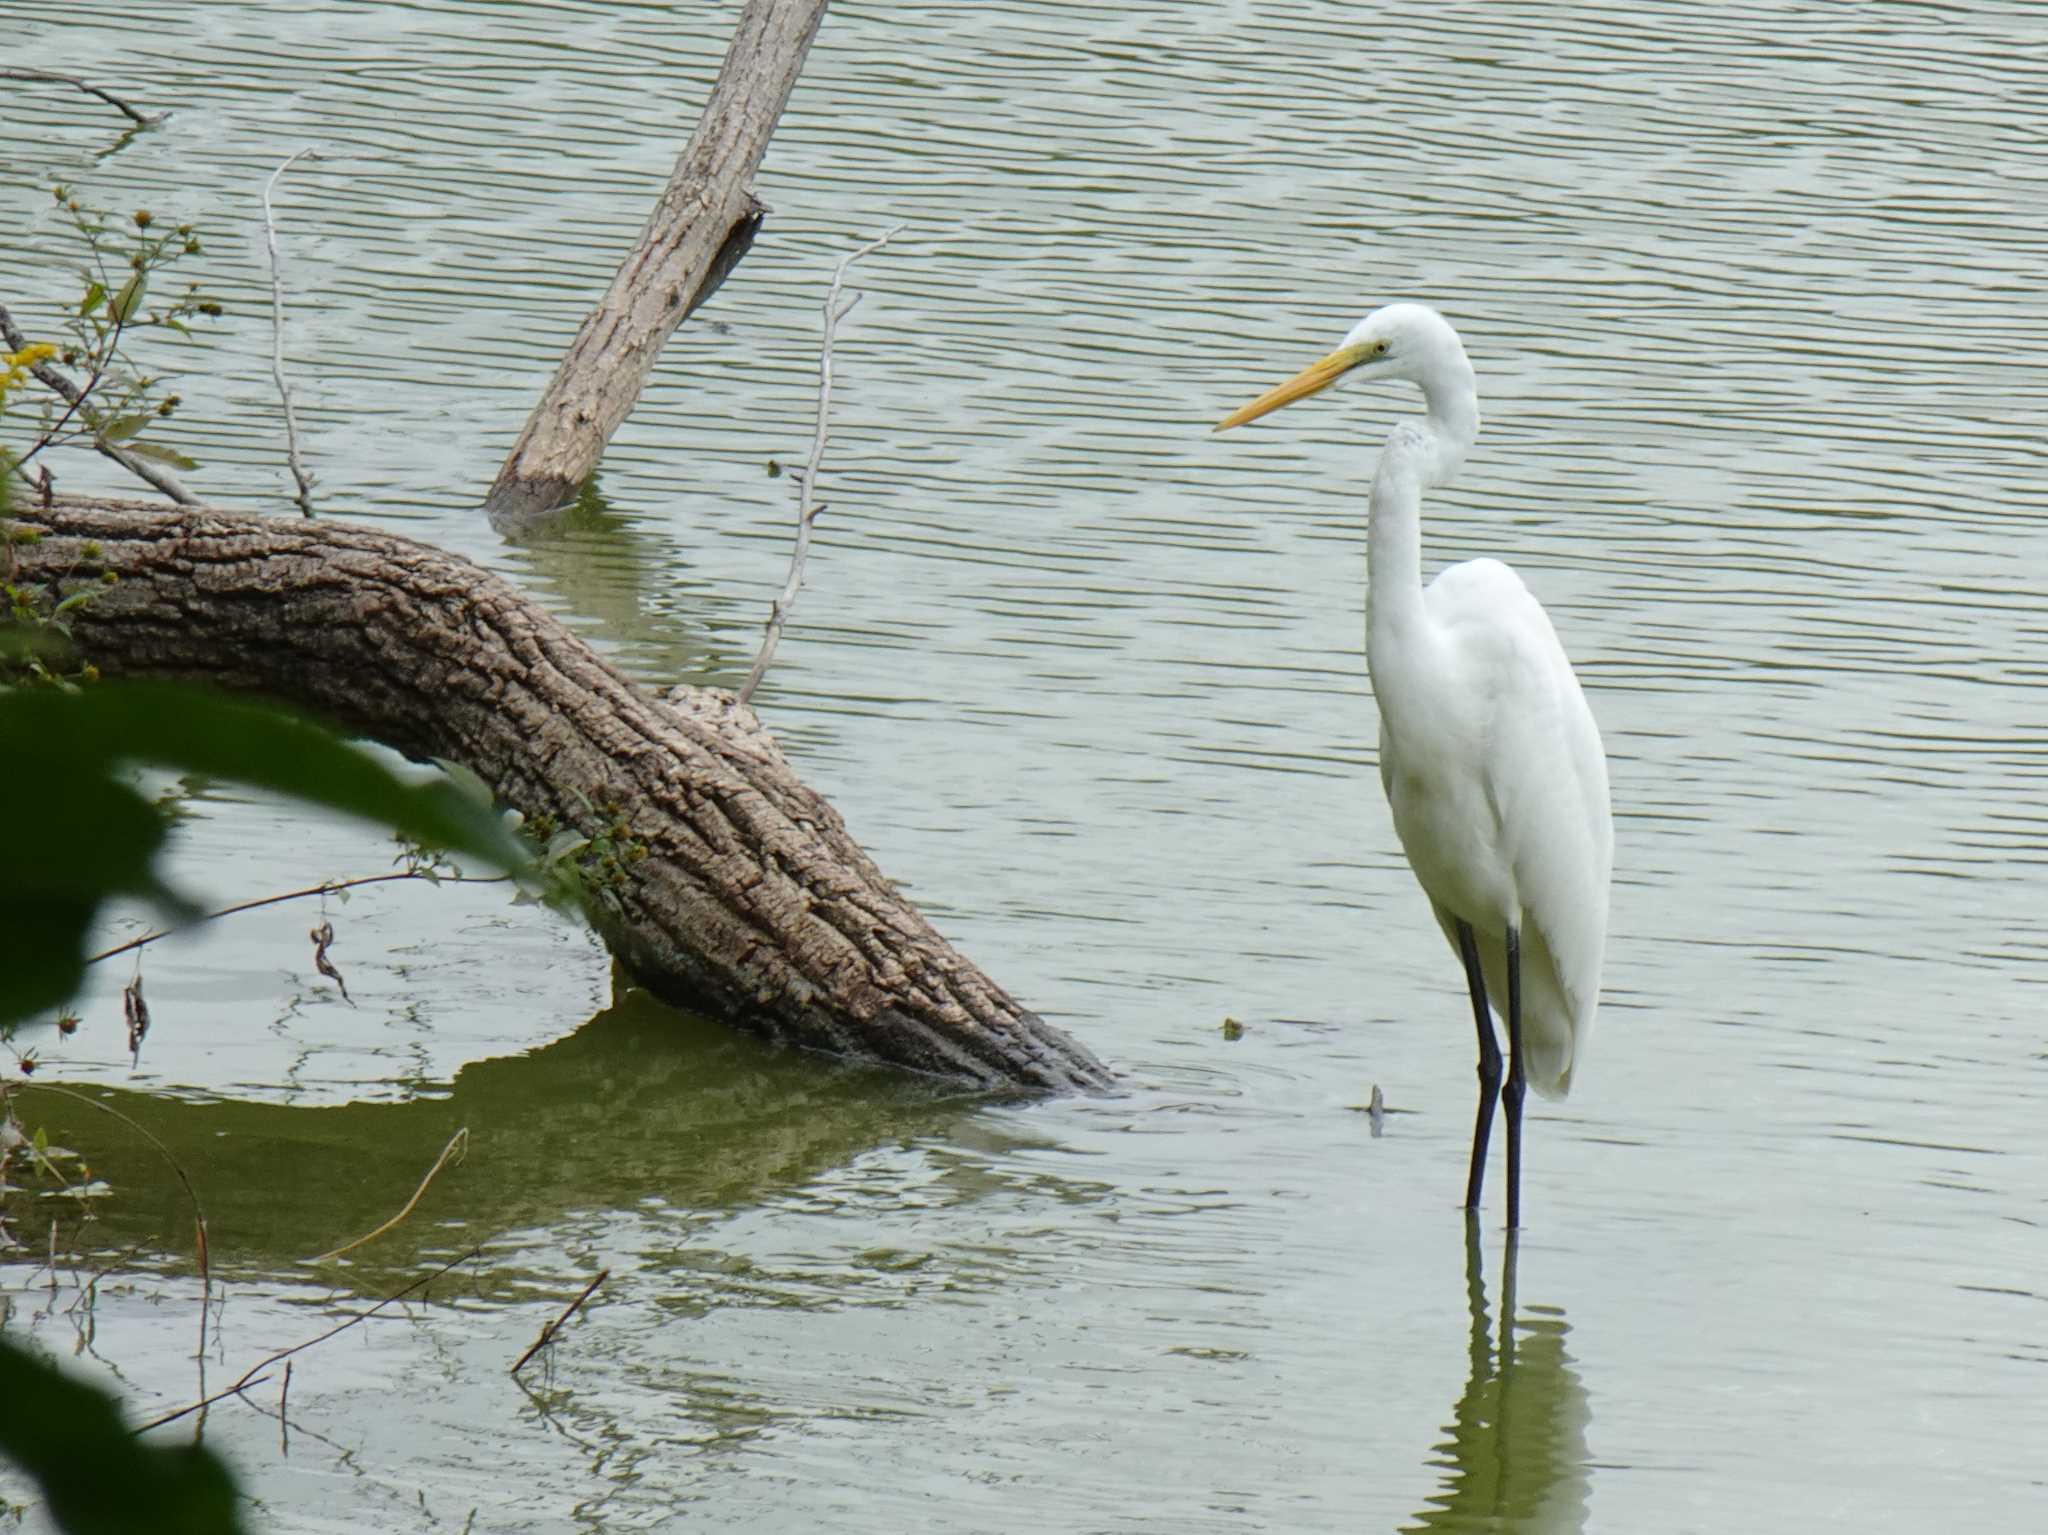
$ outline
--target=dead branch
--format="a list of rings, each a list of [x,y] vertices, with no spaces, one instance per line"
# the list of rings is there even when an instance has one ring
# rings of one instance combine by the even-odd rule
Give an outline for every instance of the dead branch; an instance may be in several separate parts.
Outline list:
[[[42,82],[66,84],[93,96],[114,107],[138,126],[147,127],[163,121],[166,114],[147,115],[143,113],[109,92],[76,77],[47,71],[15,69],[0,69],[0,78],[28,82]]]
[[[527,526],[573,501],[616,429],[630,412],[669,335],[714,291],[750,245],[764,212],[750,187],[825,12],[827,0],[746,0],[711,98],[637,244],[582,327],[528,419],[483,505],[494,525]]]
[[[272,199],[277,180],[300,158],[319,159],[317,152],[309,147],[294,152],[271,175],[265,185],[262,199],[271,272],[273,307],[273,377],[282,399],[287,433],[288,463],[298,488],[296,500],[304,516],[309,518],[315,515],[311,498],[312,478],[305,469],[301,453],[292,391],[285,375],[283,355],[284,313],[282,270]]]

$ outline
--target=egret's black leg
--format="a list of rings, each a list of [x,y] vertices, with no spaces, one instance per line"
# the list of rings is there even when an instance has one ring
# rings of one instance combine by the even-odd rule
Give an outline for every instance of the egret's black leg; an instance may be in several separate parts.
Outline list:
[[[1519,1200],[1522,1110],[1526,1089],[1526,1067],[1522,1045],[1520,950],[1518,929],[1512,924],[1505,930],[1508,979],[1508,1008],[1509,1062],[1506,1082],[1501,1092],[1507,1123],[1508,1228],[1511,1232],[1519,1228]]]
[[[1491,1020],[1476,940],[1470,924],[1458,919],[1456,929],[1460,954],[1464,965],[1475,1019],[1479,1048],[1478,1074],[1480,1087],[1467,1190],[1464,1209],[1472,1211],[1479,1207],[1496,1095],[1501,1089],[1502,1071],[1501,1055]]]

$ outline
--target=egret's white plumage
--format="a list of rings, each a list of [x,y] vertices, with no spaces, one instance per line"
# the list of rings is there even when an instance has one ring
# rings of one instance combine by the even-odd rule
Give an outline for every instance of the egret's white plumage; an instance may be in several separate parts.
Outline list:
[[[1413,382],[1422,388],[1427,416],[1395,425],[1381,451],[1370,500],[1367,658],[1381,719],[1380,774],[1402,847],[1452,947],[1462,955],[1461,926],[1469,930],[1484,987],[1473,986],[1475,1014],[1483,1020],[1489,1004],[1509,1026],[1509,1221],[1518,1224],[1520,1080],[1553,1098],[1568,1091],[1596,1013],[1607,914],[1612,840],[1605,758],[1596,724],[1546,613],[1512,569],[1495,559],[1477,559],[1447,567],[1426,588],[1421,581],[1419,520],[1422,494],[1449,481],[1476,436],[1479,421],[1474,373],[1455,330],[1433,308],[1404,302],[1379,309],[1358,324],[1333,353],[1227,418],[1218,428],[1235,426],[1351,376]],[[1476,1205],[1500,1064],[1490,1022],[1481,1022],[1481,1100],[1467,1202]],[[1510,936],[1519,943],[1519,973],[1511,975]]]

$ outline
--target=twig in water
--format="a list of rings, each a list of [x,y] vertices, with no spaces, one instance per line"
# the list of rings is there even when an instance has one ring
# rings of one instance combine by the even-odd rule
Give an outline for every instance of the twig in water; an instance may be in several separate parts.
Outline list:
[[[138,1435],[173,1422],[230,1395],[237,1395],[269,1377],[259,1373],[268,1367],[310,1348],[367,1319],[479,1255],[483,1249],[479,1246],[471,1249],[374,1304],[315,1337],[274,1353],[257,1362],[235,1383],[221,1391],[139,1426],[133,1431]]]
[[[466,1126],[456,1131],[403,1208],[395,1215],[367,1234],[307,1261],[324,1262],[342,1255],[373,1240],[397,1226],[408,1217],[439,1172],[452,1161],[459,1161],[466,1151],[468,1133]]]
[[[560,1315],[546,1325],[533,1343],[510,1369],[514,1375],[542,1349],[550,1344],[563,1325],[580,1309],[594,1291],[609,1276],[609,1268],[605,1268],[594,1277]]]
[[[129,1263],[142,1249],[144,1244],[138,1242],[94,1271],[80,1288],[78,1295],[67,1309],[67,1313],[75,1313],[82,1310],[90,1314],[96,1305],[98,1283],[109,1274]]]
[[[0,78],[31,82],[43,82],[67,84],[96,97],[114,107],[139,126],[151,126],[162,121],[166,114],[146,115],[105,90],[75,77],[42,70],[0,69]]]
[[[141,1425],[131,1432],[137,1435],[164,1425],[195,1412],[199,1412],[230,1396],[236,1396],[270,1379],[266,1373],[246,1377],[221,1390],[207,1394],[184,1408],[146,1424]]]
[[[312,476],[306,471],[301,454],[292,393],[284,373],[283,350],[284,315],[281,261],[271,197],[277,181],[300,158],[317,160],[323,158],[310,147],[295,152],[272,173],[264,189],[263,203],[272,281],[273,315],[273,376],[282,399],[286,421],[289,465],[298,487],[297,502],[304,516],[311,518],[315,513],[311,498]]]
[[[904,228],[900,225],[840,259],[823,304],[824,321],[819,370],[819,394],[813,443],[807,464],[799,482],[799,511],[796,541],[785,586],[773,604],[760,651],[746,681],[737,693],[738,703],[747,704],[773,659],[785,621],[801,586],[814,522],[824,507],[815,501],[816,480],[826,443],[831,389],[832,347],[837,326],[860,300],[858,293],[842,308],[839,298],[846,271],[854,261],[884,246]]]

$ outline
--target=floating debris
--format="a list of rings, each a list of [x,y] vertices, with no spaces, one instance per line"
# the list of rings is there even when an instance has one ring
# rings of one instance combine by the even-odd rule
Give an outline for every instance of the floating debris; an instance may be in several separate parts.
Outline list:
[[[1391,1113],[1401,1113],[1413,1111],[1388,1109],[1380,1085],[1373,1083],[1367,1103],[1346,1105],[1350,1111],[1366,1114],[1370,1119],[1372,1136],[1377,1139],[1382,1135],[1386,1116]]]

